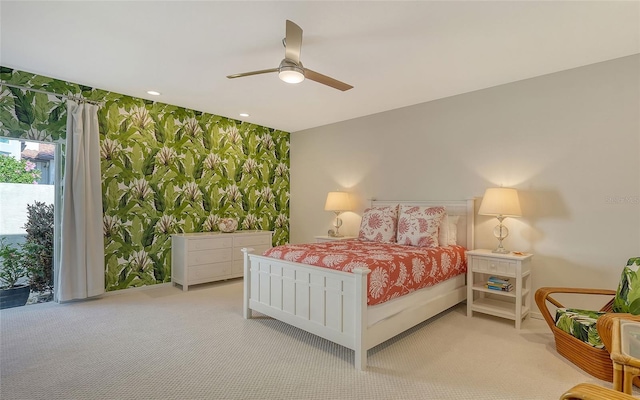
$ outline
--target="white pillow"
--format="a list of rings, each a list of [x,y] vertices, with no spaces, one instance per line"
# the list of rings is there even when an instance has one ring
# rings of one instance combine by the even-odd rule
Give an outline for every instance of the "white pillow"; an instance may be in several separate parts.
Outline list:
[[[452,216],[445,214],[439,228],[438,240],[440,247],[452,245],[457,245],[457,224],[459,220],[460,215]]]

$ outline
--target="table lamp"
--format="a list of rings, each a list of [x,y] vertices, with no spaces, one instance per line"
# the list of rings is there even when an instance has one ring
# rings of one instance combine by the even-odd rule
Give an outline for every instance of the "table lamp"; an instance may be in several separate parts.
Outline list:
[[[509,230],[502,223],[505,217],[519,217],[522,215],[517,191],[516,189],[500,187],[498,188],[487,188],[477,214],[481,215],[497,216],[499,223],[493,230],[494,236],[499,240],[499,245],[492,253],[508,254],[510,252],[503,247],[502,242],[509,234]]]
[[[334,222],[335,232],[335,237],[341,237],[339,229],[342,225],[342,220],[338,217],[342,212],[350,210],[349,196],[347,192],[329,192],[326,200],[324,209],[327,211],[333,211],[337,217]]]

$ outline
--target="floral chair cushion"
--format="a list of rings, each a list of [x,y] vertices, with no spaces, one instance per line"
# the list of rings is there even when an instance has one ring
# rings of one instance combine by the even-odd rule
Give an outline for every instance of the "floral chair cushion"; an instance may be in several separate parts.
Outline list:
[[[604,346],[598,333],[596,326],[597,319],[606,312],[566,308],[560,308],[556,310],[555,325],[560,329],[566,332],[580,340],[596,348],[603,348]]]
[[[640,314],[640,282],[639,269],[634,270],[631,266],[640,266],[640,257],[637,257],[629,259],[622,272],[621,277],[612,308],[615,313],[630,313],[636,315]]]

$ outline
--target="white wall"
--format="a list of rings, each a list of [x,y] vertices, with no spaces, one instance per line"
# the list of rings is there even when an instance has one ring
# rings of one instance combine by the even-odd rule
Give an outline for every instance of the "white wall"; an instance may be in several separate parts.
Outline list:
[[[408,200],[480,198],[487,187],[503,185],[518,188],[524,217],[504,220],[512,233],[504,242],[506,248],[534,253],[533,286],[574,286],[615,288],[622,267],[629,257],[640,256],[640,56],[636,55],[601,63],[299,132],[291,134],[291,243],[307,242],[331,228],[333,213],[322,211],[327,191],[342,189],[352,193],[356,206],[354,212],[344,214],[343,234],[357,234],[361,215],[368,198]],[[491,232],[498,220],[476,215],[476,248],[494,248],[497,243]]]

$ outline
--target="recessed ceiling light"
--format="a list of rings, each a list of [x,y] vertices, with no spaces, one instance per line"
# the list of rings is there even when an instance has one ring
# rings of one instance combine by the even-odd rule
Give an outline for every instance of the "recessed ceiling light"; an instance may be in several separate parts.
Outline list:
[[[242,117],[248,117],[251,115],[247,113],[240,113],[239,115]]]
[[[152,90],[146,92],[148,93],[148,94],[156,96],[158,96],[162,93],[155,91],[150,91]]]

